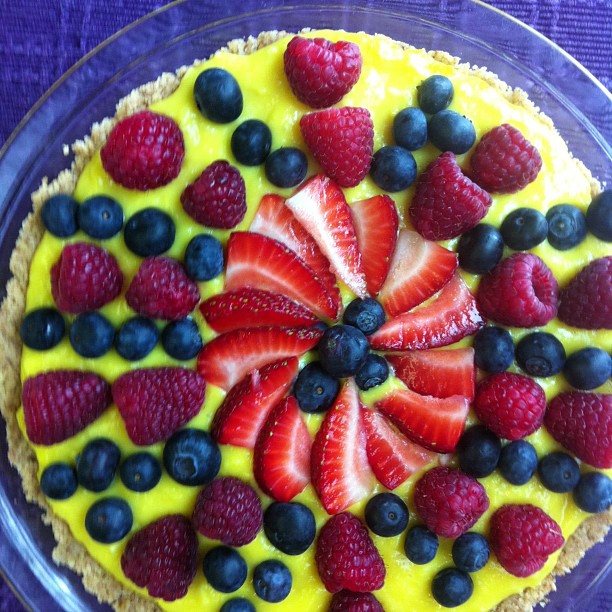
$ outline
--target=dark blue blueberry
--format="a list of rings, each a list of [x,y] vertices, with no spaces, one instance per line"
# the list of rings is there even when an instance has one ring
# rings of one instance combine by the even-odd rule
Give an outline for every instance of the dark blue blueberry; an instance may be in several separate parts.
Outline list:
[[[198,76],[194,84],[194,96],[196,104],[201,113],[210,120],[216,123],[230,123],[239,117],[243,109],[243,96],[239,84],[230,72],[220,68],[212,68],[203,71]]]
[[[536,209],[523,207],[514,210],[505,217],[500,227],[500,231],[506,245],[513,250],[522,251],[531,249],[545,240],[548,234],[548,223],[545,216]]]
[[[85,526],[87,531],[91,538],[98,542],[105,544],[109,544],[120,541],[130,532],[133,524],[133,517],[131,509],[127,502],[122,499],[114,497],[109,497],[97,501],[91,506],[87,512],[85,520]]]
[[[523,371],[532,376],[537,377],[547,377],[552,376],[560,372],[563,368],[566,358],[565,350],[563,345],[556,337],[549,333],[545,332],[534,332],[523,337],[517,344],[515,350],[515,355],[516,361]]]
[[[276,560],[267,560],[256,566],[253,575],[253,584],[256,594],[265,601],[272,603],[280,602],[286,598],[291,590],[292,586],[292,578],[291,573],[287,566],[281,562]]]
[[[482,223],[465,232],[460,238],[457,249],[460,266],[468,272],[475,274],[483,274],[493,269],[501,259],[503,253],[504,245],[503,239],[498,229],[488,224]]]
[[[337,378],[342,378],[352,376],[365,364],[369,353],[369,344],[363,333],[354,327],[340,324],[328,328],[324,333],[318,345],[319,358],[321,367],[331,375]]]
[[[538,458],[535,448],[528,442],[524,440],[517,440],[510,443],[503,447],[501,453],[498,465],[498,470],[505,479],[512,484],[519,486],[525,484],[531,479],[537,468],[538,462]]]
[[[295,187],[303,181],[306,176],[308,165],[308,161],[306,155],[299,149],[292,147],[282,147],[272,152],[267,158],[265,162],[265,173],[269,182],[278,187],[283,188]]]
[[[24,316],[20,328],[20,337],[25,346],[37,350],[47,350],[52,348],[58,344],[62,339],[65,333],[65,323],[63,317],[56,309],[52,308],[42,307],[31,311]]]
[[[124,229],[124,240],[127,247],[135,254],[144,257],[159,255],[167,251],[174,242],[176,229],[174,222],[168,214],[159,209],[150,207],[142,210],[134,214],[127,222]]]
[[[423,112],[430,114],[434,114],[447,108],[450,104],[453,98],[454,90],[452,82],[446,77],[442,75],[432,75],[424,80],[417,88],[417,93],[418,103]]]
[[[514,344],[510,333],[505,329],[492,326],[484,328],[477,333],[474,338],[473,345],[475,352],[475,362],[478,368],[490,373],[498,373],[506,371],[514,361]]]
[[[432,561],[435,557],[438,549],[439,543],[437,535],[426,527],[421,525],[417,525],[408,531],[404,544],[405,553],[408,559],[412,562],[419,565],[423,565]]]
[[[398,192],[407,188],[414,182],[417,172],[416,162],[412,154],[404,148],[399,146],[383,146],[374,153],[370,170],[370,174],[375,184],[382,189],[388,192]]]
[[[264,514],[263,524],[265,533],[269,541],[282,552],[289,555],[299,555],[305,552],[312,544],[316,535],[316,525],[313,513],[309,508],[300,503],[273,502],[266,510]]]
[[[101,195],[92,197],[84,201],[78,209],[77,214],[77,218],[80,229],[89,236],[96,239],[108,239],[118,234],[123,225],[124,217],[122,208],[118,202],[110,197]]]
[[[408,523],[409,515],[407,507],[403,500],[394,493],[385,492],[376,495],[367,502],[365,509],[365,521],[370,530],[377,535],[384,537],[391,537],[401,534],[406,528]]]
[[[232,593],[239,589],[244,583],[246,579],[248,570],[246,562],[237,550],[226,546],[219,546],[208,551],[204,557],[203,562],[203,571],[206,578],[210,585],[216,590],[223,593]]]
[[[75,318],[70,328],[69,334],[70,342],[73,348],[79,355],[89,358],[96,358],[101,356],[108,352],[112,346],[115,332],[113,326],[108,319],[99,313],[93,311],[89,311],[80,314]]]
[[[210,435],[205,431],[194,429],[186,429],[176,432],[166,443],[163,453],[163,463],[170,476],[179,483],[188,486],[200,486],[208,483],[217,475],[221,464],[221,456],[219,448]]]
[[[432,144],[442,152],[450,151],[456,154],[461,154],[465,153],[474,145],[476,138],[476,134],[472,121],[465,117],[453,111],[447,110],[443,110],[431,116],[428,122],[428,129],[429,139]]]
[[[590,204],[586,214],[586,220],[589,231],[598,238],[607,242],[612,242],[612,190],[605,190],[595,197]]]
[[[244,598],[234,598],[225,602],[220,608],[220,612],[256,612],[255,606],[248,600]]]
[[[501,443],[498,437],[484,426],[480,425],[476,425],[466,430],[462,435],[457,446],[458,459],[461,469],[467,474],[476,478],[482,478],[487,476],[495,470],[499,461],[501,450]]]
[[[309,413],[325,412],[332,406],[339,391],[340,385],[339,381],[322,369],[318,362],[311,362],[304,367],[299,373],[293,388],[293,393],[302,411]]]
[[[538,465],[538,475],[544,487],[554,492],[561,493],[566,493],[573,490],[576,486],[580,478],[580,471],[578,463],[572,456],[560,451],[556,451],[544,456],[540,461]]]
[[[242,123],[237,127],[232,135],[231,142],[231,148],[234,155],[238,162],[248,166],[256,166],[262,164],[270,153],[272,141],[272,135],[268,126],[262,121],[255,119],[251,119]]]
[[[77,466],[77,478],[80,485],[89,490],[95,492],[99,492],[104,490],[109,487],[113,480],[120,461],[120,451],[117,445],[109,439],[101,438],[97,438],[87,443],[78,457],[76,462]]]
[[[355,382],[361,390],[365,391],[380,385],[386,381],[389,375],[389,367],[385,358],[376,354],[370,353],[367,358],[364,364],[355,374]]]
[[[612,478],[601,472],[589,472],[582,475],[577,485],[573,491],[573,498],[577,506],[586,512],[597,513],[606,511],[612,504]]]
[[[162,475],[162,471],[160,463],[152,454],[143,451],[128,456],[122,464],[120,468],[120,476],[123,483],[128,489],[138,492],[145,492],[154,488],[159,482]]]
[[[582,211],[573,205],[565,204],[560,204],[552,207],[545,216],[548,223],[548,241],[552,247],[558,250],[567,250],[572,248],[577,245],[585,239],[587,232],[586,218]]]
[[[69,237],[75,234],[78,230],[77,216],[78,202],[70,196],[63,194],[59,194],[49,198],[42,206],[41,211],[41,217],[43,224],[48,231],[55,236],[62,238]]]
[[[203,344],[199,329],[194,320],[189,317],[183,320],[170,322],[163,330],[161,336],[161,341],[165,351],[170,356],[178,360],[189,360],[196,356],[202,348]]]
[[[563,373],[566,379],[574,388],[582,390],[589,390],[594,389],[604,384],[612,375],[612,357],[602,349],[594,347],[590,347],[579,350],[568,357],[563,368]]]
[[[117,352],[125,359],[131,361],[137,361],[144,358],[153,350],[159,339],[159,331],[154,321],[145,317],[139,316],[130,319],[123,323],[115,335],[114,345]]]
[[[345,324],[353,326],[357,328],[366,336],[372,334],[384,324],[385,320],[385,314],[383,309],[379,302],[372,298],[364,298],[366,299],[357,298],[348,305],[344,313],[343,320]]]
[[[425,146],[427,142],[427,120],[425,114],[418,108],[410,107],[402,110],[395,116],[393,124],[393,132],[395,141],[397,145],[411,151],[417,150]]]
[[[445,607],[456,607],[468,601],[473,592],[473,582],[469,574],[459,569],[453,568],[446,568],[438,573],[434,578],[432,582],[432,593],[435,600],[441,605]]]
[[[207,281],[212,279],[219,275],[223,270],[224,263],[223,248],[219,240],[212,236],[204,234],[193,237],[186,248],[184,259],[184,265],[188,275],[195,281]]]
[[[42,473],[40,481],[40,485],[43,493],[49,498],[59,500],[64,500],[69,498],[76,492],[78,484],[76,474],[74,467],[66,463],[55,463],[46,467]]]
[[[454,562],[458,569],[469,573],[478,571],[484,567],[488,561],[490,556],[490,548],[487,540],[483,535],[473,532],[469,532],[463,534],[453,542],[452,551],[452,557]]]

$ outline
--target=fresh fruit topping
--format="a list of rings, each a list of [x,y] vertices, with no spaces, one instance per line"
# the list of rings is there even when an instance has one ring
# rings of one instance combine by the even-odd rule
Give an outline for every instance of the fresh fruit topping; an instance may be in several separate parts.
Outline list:
[[[527,483],[532,477],[536,470],[538,463],[538,458],[535,448],[528,442],[524,440],[517,440],[510,443],[503,447],[501,453],[498,465],[498,469],[501,474],[509,483],[519,486]]]
[[[195,80],[193,93],[196,104],[200,112],[210,121],[223,124],[232,122],[239,117],[243,109],[243,96],[239,84],[231,73],[221,68],[211,68],[201,72]]]
[[[594,389],[604,384],[612,375],[612,357],[602,349],[595,347],[589,347],[577,351],[571,355],[566,361],[563,367],[563,373],[565,378],[573,388],[583,390],[589,390]]]
[[[452,82],[449,78],[442,75],[432,75],[421,82],[417,87],[417,96],[418,104],[422,111],[429,114],[434,114],[447,108],[452,101],[454,94],[454,88]]]
[[[194,320],[190,318],[186,318],[179,321],[172,321],[166,325],[161,334],[161,343],[166,353],[171,357],[175,359],[184,361],[196,357],[203,345],[198,326]]]
[[[570,249],[578,245],[586,238],[587,230],[587,222],[584,214],[578,207],[568,204],[558,204],[549,209],[546,215],[546,220],[548,224],[548,241],[553,248],[563,251]]]
[[[95,358],[100,357],[109,351],[113,344],[115,332],[114,327],[108,319],[99,313],[94,311],[88,311],[77,315],[71,324],[69,334],[70,343],[75,352],[84,357],[89,358]]]
[[[450,608],[459,606],[469,600],[473,592],[473,582],[469,574],[459,569],[450,567],[442,570],[436,574],[432,581],[432,594],[435,600],[442,606]]]
[[[231,138],[231,150],[238,162],[248,166],[257,166],[261,164],[265,161],[271,150],[272,136],[270,129],[264,122],[257,119],[250,119],[240,124],[234,131]]]
[[[393,125],[393,133],[395,142],[397,145],[410,151],[418,150],[426,145],[427,141],[427,120],[425,115],[422,110],[414,107],[408,107],[398,112],[394,118]]]
[[[289,43],[284,54],[284,71],[293,92],[299,101],[313,108],[325,108],[337,103],[350,91],[358,80],[361,72],[362,60],[359,48],[356,44],[345,41],[332,42],[321,38],[307,39],[296,35]]]
[[[453,542],[452,551],[452,557],[457,569],[470,573],[478,571],[484,567],[488,561],[490,556],[490,549],[487,539],[481,534],[474,532],[469,532],[462,535]]]
[[[555,375],[562,370],[566,359],[565,349],[560,341],[556,337],[549,333],[545,332],[533,332],[522,337],[515,347],[515,356],[517,364],[528,374],[535,377],[547,377]]]
[[[102,195],[98,195],[84,200],[77,210],[77,221],[80,229],[89,236],[95,239],[108,239],[118,234],[123,225],[124,218],[123,211],[120,205],[117,201],[110,197]]]
[[[409,211],[410,218],[416,230],[425,238],[431,240],[443,240],[456,237],[477,225],[485,217],[492,202],[491,196],[463,174],[452,152],[447,151],[432,161],[417,179],[415,191]]]
[[[457,245],[457,249],[459,264],[465,271],[475,274],[483,274],[493,269],[499,262],[503,254],[504,243],[501,234],[497,228],[485,223],[480,223],[462,234]]]
[[[210,586],[217,591],[224,593],[231,593],[237,590],[243,585],[246,580],[248,572],[247,563],[237,550],[224,546],[219,546],[209,550],[205,555],[203,561],[203,573]]]
[[[62,339],[65,333],[66,326],[63,317],[55,308],[46,307],[42,307],[30,311],[24,317],[21,323],[19,333],[22,341],[24,345],[35,350],[49,350],[58,344]]]
[[[94,502],[87,512],[85,518],[85,527],[87,532],[92,539],[103,544],[109,544],[117,542],[123,539],[131,530],[133,523],[133,515],[129,504],[123,499],[116,497],[107,497]]]
[[[580,469],[576,460],[571,456],[563,452],[557,451],[546,455],[539,461],[538,468],[538,475],[543,486],[549,490],[558,493],[567,493],[573,490],[576,486],[580,478]]]
[[[491,547],[503,568],[511,574],[518,577],[524,577],[532,575],[543,567],[549,556],[563,546],[564,540],[560,526],[540,508],[527,504],[520,505],[506,505],[497,510],[491,518],[490,531],[489,535]]]
[[[291,572],[285,564],[277,560],[266,560],[256,566],[253,573],[253,588],[258,597],[265,601],[272,603],[277,603],[284,600],[290,593],[292,586],[292,577]]]
[[[408,188],[415,180],[417,173],[417,167],[415,159],[411,152],[400,146],[388,145],[382,147],[375,152],[371,164],[370,175],[375,184],[382,189],[389,192],[398,192]]]
[[[140,210],[130,217],[124,228],[124,241],[129,250],[142,257],[160,255],[168,250],[173,245],[176,233],[175,221],[165,212],[153,206]]]
[[[580,480],[573,492],[573,499],[577,506],[586,512],[597,513],[606,511],[612,504],[612,479],[608,476],[600,472],[587,472],[581,476]]]
[[[343,378],[352,376],[364,365],[369,353],[369,342],[363,333],[355,327],[347,325],[339,324],[326,329],[318,345],[319,363],[326,372],[337,378]]]
[[[371,352],[367,357],[364,364],[355,374],[355,381],[357,385],[361,390],[366,391],[382,384],[386,381],[389,375],[389,366],[385,358]]]
[[[473,146],[476,140],[476,134],[474,126],[470,119],[452,110],[442,110],[431,116],[428,122],[428,134],[430,142],[442,152],[451,152],[458,155],[465,153]]]
[[[407,557],[411,562],[420,565],[427,564],[435,558],[439,545],[438,538],[436,534],[423,525],[417,525],[408,530],[404,544],[404,550]]]
[[[224,263],[223,247],[219,240],[212,236],[205,234],[201,234],[192,238],[187,246],[184,257],[184,265],[188,275],[195,281],[207,281],[216,277],[223,271]]]
[[[271,184],[281,188],[288,188],[297,186],[305,179],[308,168],[308,160],[305,154],[299,149],[292,147],[282,147],[270,153],[265,162],[265,171],[266,177]]]
[[[58,462],[48,465],[43,471],[41,475],[40,482],[41,489],[44,495],[52,499],[63,500],[70,498],[76,492],[78,485],[75,468],[67,463]]]
[[[264,514],[264,530],[267,537],[274,547],[287,555],[301,555],[313,544],[316,534],[316,525],[313,513],[308,507],[300,503],[273,502],[269,505]]]
[[[319,362],[313,361],[302,368],[298,375],[293,389],[293,393],[301,410],[308,413],[319,413],[326,412],[333,404],[337,396],[340,389],[340,381],[335,377],[330,375],[320,366]]]
[[[43,204],[40,211],[41,220],[46,230],[56,237],[63,238],[69,237],[75,234],[78,230],[77,218],[78,202],[72,196],[65,194],[57,194],[47,199]]]
[[[384,609],[372,593],[357,593],[347,590],[343,590],[334,594],[327,612],[384,612]]]
[[[139,492],[145,492],[154,488],[160,481],[162,474],[162,469],[160,463],[155,456],[147,452],[138,452],[127,457],[120,467],[120,476],[123,483],[126,488],[132,491]]]
[[[392,493],[385,492],[376,495],[368,500],[364,513],[364,517],[367,525],[372,532],[382,537],[393,537],[402,533],[407,527],[409,515],[406,505],[401,498]]]
[[[343,322],[358,329],[366,336],[370,335],[384,324],[385,320],[385,314],[383,308],[377,301],[372,298],[357,298],[351,301],[345,310],[343,317]]]
[[[506,371],[512,364],[514,360],[514,353],[515,349],[512,337],[508,331],[502,328],[493,326],[489,326],[478,331],[474,337],[473,344],[474,352],[474,360],[477,367],[489,373],[500,373]]]
[[[221,464],[221,454],[217,445],[208,432],[195,429],[182,429],[173,434],[164,446],[163,457],[164,466],[169,475],[177,482],[186,486],[200,486],[208,483],[217,475]]]
[[[586,216],[586,220],[589,231],[601,240],[608,242],[612,241],[612,190],[605,190],[596,196],[591,202],[587,210]]]
[[[519,251],[525,251],[533,248],[545,240],[548,233],[548,222],[542,213],[536,209],[523,207],[515,209],[506,216],[501,225],[500,229],[504,242],[509,248]]]
[[[26,431],[29,439],[35,444],[52,445],[67,439],[81,431],[100,416],[112,401],[110,385],[100,377],[93,373],[69,370],[60,370],[38,374],[25,380],[22,390],[22,401]]]
[[[501,443],[498,437],[486,428],[481,425],[475,425],[466,430],[460,439],[456,449],[459,465],[463,472],[476,478],[482,478],[487,476],[495,470],[499,461],[501,450]]]
[[[224,604],[220,607],[220,612],[256,612],[255,606],[247,599],[240,597],[236,597],[231,599],[226,600]]]
[[[129,319],[123,323],[115,335],[114,342],[115,349],[120,356],[129,361],[137,361],[147,356],[153,349],[157,343],[159,338],[159,331],[154,321],[145,317],[138,316]]]
[[[77,479],[80,485],[90,491],[96,492],[100,492],[108,488],[114,479],[120,460],[120,451],[117,445],[109,439],[103,438],[97,438],[88,442],[78,456],[76,468],[77,474]]]

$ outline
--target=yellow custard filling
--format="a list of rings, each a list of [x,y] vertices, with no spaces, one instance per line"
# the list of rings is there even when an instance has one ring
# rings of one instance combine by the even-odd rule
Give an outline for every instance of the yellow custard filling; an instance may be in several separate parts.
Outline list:
[[[283,39],[250,55],[220,53],[186,73],[177,91],[150,109],[174,118],[185,138],[185,157],[179,177],[167,186],[147,192],[130,191],[114,183],[103,169],[98,151],[81,174],[74,196],[80,201],[97,194],[111,195],[122,205],[126,219],[144,207],[157,207],[170,213],[177,226],[176,240],[167,254],[181,261],[190,238],[209,231],[225,243],[230,232],[201,227],[182,210],[180,194],[214,160],[225,159],[238,167],[245,181],[248,207],[246,217],[236,229],[247,230],[262,196],[270,191],[287,196],[294,190],[281,190],[267,181],[261,167],[240,166],[229,149],[231,135],[238,123],[253,118],[262,120],[272,129],[273,147],[294,146],[307,151],[299,130],[299,118],[312,110],[295,100],[283,73],[283,54],[289,39]],[[590,183],[572,159],[559,135],[533,112],[509,101],[498,88],[478,75],[437,60],[422,50],[407,49],[385,38],[334,31],[309,33],[332,40],[349,40],[358,43],[363,57],[362,73],[355,87],[342,99],[340,106],[367,106],[375,123],[375,149],[393,143],[392,118],[405,106],[417,106],[416,87],[430,74],[446,74],[453,82],[455,94],[450,108],[473,120],[478,138],[500,123],[512,123],[540,150],[544,165],[537,179],[517,194],[493,196],[493,204],[485,221],[498,226],[509,211],[523,205],[545,211],[557,203],[572,203],[585,210],[591,199]],[[250,598],[258,610],[326,610],[330,599],[318,577],[313,547],[295,558],[277,551],[267,540],[262,530],[253,542],[239,549],[249,568],[249,578],[237,592],[225,596],[208,585],[198,564],[198,573],[185,598],[172,602],[157,602],[168,610],[218,610],[224,601],[239,596]],[[135,493],[126,489],[117,476],[108,490],[96,495],[80,487],[68,501],[49,501],[55,513],[68,523],[74,535],[103,567],[127,586],[147,595],[123,576],[119,560],[128,538],[108,546],[92,541],[83,524],[89,505],[104,496],[120,496],[130,504],[134,516],[133,533],[161,516],[172,513],[191,515],[199,488],[180,485],[164,474],[160,483],[148,493]],[[440,569],[453,565],[450,553],[452,541],[442,538],[435,561],[420,567],[408,561],[403,550],[404,535],[388,538],[372,536],[388,570],[384,586],[376,595],[387,612],[442,609],[431,596],[430,581]],[[24,347],[21,368],[22,380],[44,371],[58,369],[82,369],[98,373],[110,383],[130,369],[168,365],[195,366],[195,361],[181,362],[171,359],[159,345],[143,361],[128,363],[113,350],[99,359],[80,358],[65,337],[54,350],[39,352]],[[491,513],[505,503],[534,503],[560,523],[566,540],[588,515],[577,508],[570,495],[550,493],[541,486],[536,476],[524,487],[511,486],[496,473],[480,481],[486,488],[492,506],[473,529],[486,533]],[[200,71],[210,67],[223,67],[235,76],[244,94],[244,109],[238,120],[227,125],[214,124],[202,117],[193,100],[193,84]],[[140,449],[129,440],[117,409],[113,404],[99,419],[70,440],[48,447],[34,445],[41,473],[51,462],[72,461],[88,441],[97,437],[110,437],[119,445],[123,458]],[[473,575],[474,594],[459,610],[488,610],[513,593],[540,582],[556,563],[556,553],[540,572],[522,580],[509,575],[492,556],[486,567]],[[26,311],[53,304],[48,272],[66,243],[88,239],[80,232],[66,241],[45,233],[32,262]],[[590,236],[571,251],[554,251],[546,241],[533,250],[549,265],[562,287],[590,260],[610,254],[610,246]],[[294,583],[287,599],[273,605],[256,597],[250,578],[255,565],[267,559],[279,559],[290,568]],[[568,354],[589,345],[608,350],[612,343],[612,331],[587,331],[568,328],[555,319],[545,328],[562,341]],[[254,485],[251,451],[222,445],[221,475],[236,475]],[[124,292],[142,260],[126,248],[121,234],[100,244],[117,258],[124,274]],[[209,384],[203,410],[188,425],[207,429],[225,393]],[[134,314],[121,297],[100,310],[117,327]],[[349,203],[381,193],[369,176],[356,187],[344,190]],[[312,508],[319,528],[328,518],[310,485],[296,499]],[[558,446],[543,428],[529,438],[541,456]],[[568,387],[562,376],[539,380],[549,398]],[[414,153],[420,173],[439,152],[430,144]],[[392,195],[404,224],[413,188]],[[223,276],[200,284],[202,300],[223,290]],[[361,396],[370,405],[399,382],[392,378],[383,385]],[[410,491],[418,473],[394,491],[412,504]],[[193,313],[205,341],[215,336],[197,311]],[[309,428],[313,436],[322,417],[306,414]],[[200,557],[217,542],[200,537]],[[321,171],[317,163],[309,156],[308,176]],[[361,517],[366,500],[349,509]],[[164,443],[149,448],[160,460]],[[474,289],[478,278],[465,274],[466,281]],[[511,330],[515,340],[530,330]],[[17,416],[25,436],[23,412]],[[612,392],[610,381],[599,391]],[[261,495],[264,508],[272,500]],[[419,521],[412,512],[410,526]],[[457,156],[461,166],[467,156]]]

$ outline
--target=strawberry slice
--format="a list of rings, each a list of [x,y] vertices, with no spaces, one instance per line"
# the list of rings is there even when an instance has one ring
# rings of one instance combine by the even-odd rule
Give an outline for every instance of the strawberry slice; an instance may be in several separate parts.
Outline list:
[[[392,392],[375,404],[376,408],[393,422],[403,434],[413,441],[427,449],[440,453],[450,453],[454,450],[464,429],[470,403],[467,398],[460,396],[454,396],[442,399],[429,396],[420,395],[408,389],[400,389]]]
[[[230,235],[227,247],[227,260],[224,290],[228,291],[246,287],[252,287],[281,294],[304,305],[318,316],[333,319],[337,316],[337,304],[313,271],[294,252],[278,241],[260,234],[249,232],[235,232]]]
[[[229,391],[223,402],[216,412],[211,427],[211,435],[217,442],[247,448],[254,448],[257,437],[271,409],[285,396],[298,372],[298,359],[294,357],[288,359],[277,361],[261,368],[251,371]]]
[[[330,263],[337,276],[359,297],[363,298],[367,296],[367,283],[350,209],[342,191],[332,180],[323,175],[316,175],[309,180],[291,197],[286,201],[286,205],[314,239]]]
[[[197,372],[209,383],[228,391],[249,372],[278,360],[301,355],[315,347],[323,333],[319,328],[291,328],[259,327],[231,331],[216,337],[202,348],[198,356],[197,363]]]
[[[362,408],[362,415],[367,436],[366,450],[369,463],[377,478],[387,489],[392,490],[399,486],[413,473],[436,460],[437,455],[412,442],[398,432],[393,427],[383,415],[367,408]]]
[[[435,348],[452,344],[464,337],[475,333],[485,325],[485,320],[479,310],[475,299],[458,272],[444,287],[432,302],[411,312],[396,317],[390,320],[368,338],[374,350],[405,350]]]
[[[282,502],[289,502],[306,487],[310,480],[310,459],[311,441],[307,427],[301,415],[297,401],[294,396],[289,396],[274,408],[267,419],[257,439],[254,450],[253,468],[255,477],[261,489],[276,500]]]
[[[389,315],[394,316],[408,311],[433,295],[443,287],[452,277],[457,267],[458,263],[456,254],[446,249],[435,242],[424,239],[417,233],[403,228],[399,234],[395,251],[390,267],[389,273],[379,294],[378,298]]]
[[[387,359],[395,369],[395,375],[401,380],[412,390],[420,394],[443,398],[458,395],[468,397],[471,402],[474,398],[476,369],[474,362],[474,351],[472,347],[458,349],[409,351],[400,355],[387,355]]]
[[[399,220],[395,203],[388,195],[384,194],[353,203],[351,209],[359,250],[362,255],[363,266],[367,282],[368,293],[375,296],[380,290],[388,274],[396,244]]]
[[[329,514],[337,514],[370,495],[374,484],[373,474],[369,466],[366,451],[366,434],[362,416],[362,411],[356,386],[353,379],[347,379],[340,391],[333,405],[326,415],[314,439],[311,456],[312,482],[323,506]]]

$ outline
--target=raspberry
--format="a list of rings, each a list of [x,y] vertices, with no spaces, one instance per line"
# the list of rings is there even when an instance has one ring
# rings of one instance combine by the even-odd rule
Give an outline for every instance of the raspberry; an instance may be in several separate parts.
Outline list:
[[[484,135],[474,150],[471,160],[472,179],[485,190],[494,193],[514,193],[522,189],[535,180],[542,166],[542,159],[537,149],[528,141],[524,137],[519,130],[508,124],[504,124],[494,128]]]
[[[58,260],[51,268],[51,289],[53,297],[59,309],[67,313],[78,314],[90,310],[96,310],[114,299],[120,293],[123,282],[123,276],[115,257],[104,249],[93,244],[85,243],[73,243],[65,246]]]
[[[327,612],[384,612],[384,609],[377,599],[370,593],[355,593],[345,589],[334,594]]]
[[[474,407],[477,416],[486,426],[498,436],[510,440],[518,440],[538,430],[542,424],[546,407],[546,398],[542,387],[529,377],[518,374],[505,372],[491,375],[477,385]]]
[[[164,256],[152,256],[143,260],[126,293],[125,298],[129,306],[138,313],[144,316],[169,320],[182,320],[195,308],[200,298],[198,286],[187,274],[182,265],[175,260]]]
[[[194,182],[188,185],[181,194],[181,202],[185,211],[196,221],[203,225],[214,228],[229,229],[234,227],[241,222],[245,215],[247,207],[246,200],[245,183],[239,171],[226,161],[220,160],[209,165]]]
[[[127,432],[132,442],[138,445],[150,445],[168,438],[200,411],[205,397],[205,381],[193,370],[176,367],[163,367],[134,370],[121,375],[112,385],[113,398],[125,423]]]
[[[167,515],[146,526],[132,536],[128,542],[121,558],[121,566],[124,574],[138,586],[146,589],[151,597],[159,597],[169,602],[184,597],[197,572],[197,559],[198,543],[197,536],[188,519],[181,515]]]
[[[445,152],[431,162],[417,180],[416,188],[409,211],[410,218],[416,230],[424,237],[431,240],[443,240],[456,237],[477,225],[479,221],[485,217],[492,202],[491,196],[463,174],[452,152]]]
[[[594,260],[581,270],[560,293],[559,319],[568,325],[584,329],[612,329],[612,255]]]
[[[544,419],[544,425],[553,438],[573,453],[581,460],[595,467],[608,469],[612,467],[612,394],[605,394],[578,392],[565,392],[556,396],[549,404]]]
[[[489,507],[489,499],[483,486],[475,479],[465,474],[458,469],[447,467],[436,467],[426,473],[416,484],[414,491],[414,501],[417,512],[425,524],[430,530],[443,537],[456,538],[469,530]]]
[[[126,188],[145,191],[166,185],[179,175],[185,151],[182,132],[174,120],[166,116],[149,111],[141,111],[120,121],[112,130],[100,152],[103,167],[113,180]]]
[[[333,594],[344,589],[356,592],[368,592],[382,588],[387,573],[382,559],[370,537],[366,528],[358,518],[349,512],[343,512],[331,517],[320,530],[316,546],[315,559],[320,577],[326,589]]]
[[[557,282],[552,272],[540,258],[530,253],[515,253],[501,262],[490,272],[482,277],[477,294],[477,299],[484,316],[504,325],[529,328],[544,325],[555,317],[557,310]]]
[[[206,537],[219,540],[229,546],[243,546],[254,540],[261,528],[263,521],[263,514],[260,500],[254,489],[246,483],[235,477],[224,477],[215,479],[202,489],[197,498],[193,516],[193,522],[197,530]]]
[[[492,515],[489,538],[491,546],[496,555],[498,560],[507,572],[518,577],[527,577],[541,569],[547,561],[548,556],[563,546],[564,542],[561,529],[557,523],[540,508],[527,504],[521,505],[504,505]]]
[[[303,116],[300,122],[300,128],[305,141],[312,154],[321,166],[325,174],[342,187],[353,187],[359,184],[369,171],[372,159],[374,131],[371,117],[368,109],[356,107],[343,107],[314,112]]]
[[[25,380],[22,391],[22,403],[27,434],[32,443],[50,445],[67,439],[81,431],[96,419],[111,403],[111,388],[107,382],[93,373],[65,370],[60,370],[36,375]]]
[[[335,43],[321,38],[306,39],[296,35],[289,43],[284,55],[284,68],[286,76],[295,96],[303,103],[313,108],[326,108],[338,102],[350,91],[357,81],[361,73],[362,59],[358,46],[352,42],[340,41]]]

